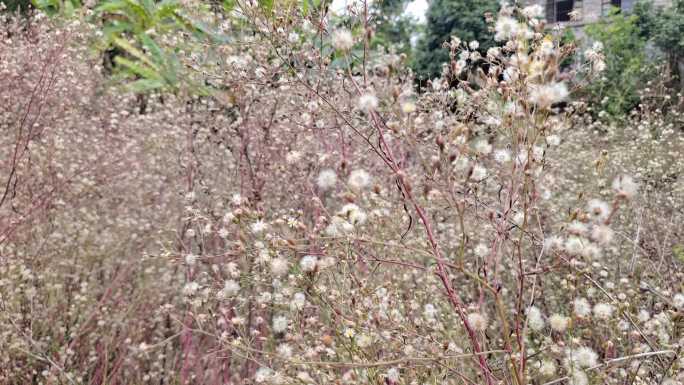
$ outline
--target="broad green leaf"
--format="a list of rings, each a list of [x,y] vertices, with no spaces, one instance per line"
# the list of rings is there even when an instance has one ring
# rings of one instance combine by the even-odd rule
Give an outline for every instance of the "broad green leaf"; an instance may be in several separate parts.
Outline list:
[[[116,45],[123,49],[130,54],[154,69],[155,71],[159,71],[158,66],[148,58],[145,54],[125,40],[120,38],[114,37],[113,41]]]
[[[114,59],[115,63],[124,67],[129,70],[135,74],[140,76],[144,78],[151,79],[161,80],[163,76],[160,76],[159,72],[154,69],[148,68],[135,62],[120,56],[116,56]]]
[[[236,2],[235,0],[224,0],[223,3],[223,7],[224,11],[228,13],[232,11],[235,8]]]
[[[133,82],[127,85],[127,88],[134,92],[138,93],[142,93],[160,89],[164,88],[166,85],[163,81],[155,79],[141,79]]]

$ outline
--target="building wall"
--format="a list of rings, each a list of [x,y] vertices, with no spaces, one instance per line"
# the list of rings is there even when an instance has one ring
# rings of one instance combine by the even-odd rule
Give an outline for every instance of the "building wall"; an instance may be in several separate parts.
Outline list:
[[[577,21],[564,22],[561,24],[571,27],[579,28],[586,24],[596,22],[608,14],[611,8],[611,0],[575,0],[573,9],[579,13],[580,17]],[[530,0],[529,4],[539,4],[546,10],[547,6],[554,5],[556,0]],[[622,0],[622,10],[629,12],[632,8],[637,0]],[[664,7],[672,4],[672,0],[645,0],[651,1],[658,7]],[[553,20],[547,20],[551,25]]]

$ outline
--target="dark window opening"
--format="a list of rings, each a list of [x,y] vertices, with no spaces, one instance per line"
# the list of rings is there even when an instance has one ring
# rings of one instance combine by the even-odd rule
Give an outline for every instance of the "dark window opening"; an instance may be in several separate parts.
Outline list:
[[[574,6],[574,0],[560,0],[555,2],[555,22],[563,22],[570,21],[570,14],[573,10]]]
[[[611,2],[610,2],[612,6],[617,8],[620,9],[622,8],[622,1],[620,0],[611,0]]]

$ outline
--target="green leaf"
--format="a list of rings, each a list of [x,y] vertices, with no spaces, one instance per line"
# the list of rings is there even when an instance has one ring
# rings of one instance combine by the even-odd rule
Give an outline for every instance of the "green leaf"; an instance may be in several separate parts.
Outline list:
[[[132,91],[138,93],[142,93],[151,91],[156,90],[162,89],[167,85],[163,81],[155,79],[141,79],[133,82],[127,85],[127,88]]]
[[[148,35],[143,33],[138,36],[138,37],[145,48],[147,48],[154,59],[155,63],[163,65],[165,61],[163,53],[161,49]]]
[[[258,4],[260,8],[265,11],[266,14],[270,15],[272,12],[274,4],[274,0],[258,0]]]
[[[154,69],[155,71],[159,71],[158,66],[148,58],[145,54],[125,40],[114,37],[113,40],[114,44],[125,50],[125,51],[138,59]]]
[[[114,13],[125,9],[127,5],[122,1],[118,1],[114,0],[116,1],[108,1],[101,4],[100,6],[96,7],[94,11],[99,14],[102,13]]]
[[[162,77],[157,70],[146,67],[128,59],[124,58],[120,56],[115,56],[114,60],[116,64],[126,68],[134,74],[142,77],[148,79],[152,79],[161,80]]]
[[[232,11],[235,8],[236,2],[235,0],[224,0],[223,3],[223,8],[226,13],[228,13]]]

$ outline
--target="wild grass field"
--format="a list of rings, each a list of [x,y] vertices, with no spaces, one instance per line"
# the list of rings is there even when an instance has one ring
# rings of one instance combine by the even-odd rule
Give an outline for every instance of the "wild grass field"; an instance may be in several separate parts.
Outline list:
[[[621,117],[608,119],[588,92],[612,66],[603,44],[564,43],[562,30],[545,25],[540,7],[506,3],[485,19],[493,37],[491,49],[455,36],[443,43],[449,56],[440,76],[418,84],[407,54],[375,44],[372,5],[359,0],[337,17],[324,1],[186,1],[112,0],[85,4],[45,0],[28,14],[0,13],[0,384],[225,384],[548,385],[555,384],[674,385],[684,383],[684,99],[663,70],[638,89],[638,105]]]

